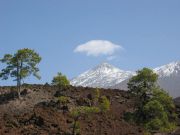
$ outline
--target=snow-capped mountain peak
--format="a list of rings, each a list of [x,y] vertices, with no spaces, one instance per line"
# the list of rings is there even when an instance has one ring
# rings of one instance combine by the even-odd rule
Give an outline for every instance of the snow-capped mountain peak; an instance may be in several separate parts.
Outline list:
[[[130,78],[136,74],[135,72],[127,71],[122,70],[111,65],[107,63],[103,63],[85,72],[72,80],[71,81],[71,85],[78,86],[82,86],[86,87],[86,86],[90,87],[107,88],[118,89],[127,90],[127,83],[129,79]],[[166,65],[161,66],[154,69],[154,73],[155,71],[159,76],[158,82],[161,88],[162,88],[168,92],[171,96],[176,97],[180,96],[180,61],[176,61],[178,62],[173,62]]]
[[[94,70],[95,72],[95,70],[100,72],[107,73],[107,74],[113,72],[123,72],[123,70],[121,70],[113,66],[108,63],[104,63],[106,62],[102,63],[91,70]]]
[[[119,83],[123,81],[132,76],[133,76],[134,72],[120,70],[120,69],[107,63],[101,63],[101,64],[92,69],[89,70],[80,75],[72,80],[71,79],[71,84],[75,86],[81,86],[96,87],[107,88]]]
[[[175,76],[180,73],[180,61],[176,61],[176,62],[169,63],[169,64],[158,67],[153,70],[160,76],[158,77],[160,77]]]

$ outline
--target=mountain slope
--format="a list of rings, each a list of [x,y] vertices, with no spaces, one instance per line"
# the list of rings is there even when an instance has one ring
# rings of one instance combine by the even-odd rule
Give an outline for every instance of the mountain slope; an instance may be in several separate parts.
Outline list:
[[[107,88],[114,86],[116,84],[118,84],[123,81],[129,78],[135,74],[134,72],[126,71],[121,70],[107,63],[102,63],[94,68],[85,72],[72,80],[71,81],[71,85],[76,86],[82,86],[86,87],[86,86],[90,87]]]
[[[180,62],[173,62],[171,63],[154,69],[154,71],[159,75],[159,79],[158,81],[160,86],[170,94],[171,96],[176,97],[180,96]]]
[[[166,65],[155,68],[154,71],[155,72],[159,75],[158,83],[160,86],[162,88],[168,92],[171,96],[176,97],[180,96],[180,62],[173,62],[171,63],[170,63]],[[112,88],[127,90],[128,89],[127,87],[127,83],[129,79],[123,81],[122,82],[111,87]]]
[[[90,87],[109,88],[116,89],[120,89],[127,90],[127,83],[129,79],[130,78],[137,73],[129,71],[124,71],[117,68],[107,63],[102,63],[96,67],[90,70],[89,70],[77,77],[72,80],[71,83],[74,86],[82,86],[86,87],[86,86]],[[160,86],[168,92],[171,96],[176,97],[180,96],[180,62],[173,62],[166,65],[155,68],[154,71],[155,72],[159,75],[159,79],[158,82]]]

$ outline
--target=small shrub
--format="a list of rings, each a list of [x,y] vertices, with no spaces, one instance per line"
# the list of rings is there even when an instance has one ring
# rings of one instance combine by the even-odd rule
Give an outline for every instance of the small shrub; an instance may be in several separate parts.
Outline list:
[[[60,96],[59,98],[58,96],[58,101],[64,105],[68,105],[67,104],[69,101],[69,97],[64,96]]]
[[[54,77],[52,81],[52,85],[55,85],[59,87],[59,88],[63,88],[69,86],[70,84],[70,83],[66,76],[61,73],[58,73],[57,76]]]
[[[150,120],[149,122],[145,124],[145,128],[149,131],[156,130],[154,131],[159,130],[160,130],[160,129],[163,124],[161,120],[157,118]]]
[[[81,106],[79,107],[74,108],[71,112],[71,116],[74,117],[78,117],[82,115],[87,115],[100,112],[99,108],[95,107]]]
[[[99,107],[101,111],[101,112],[105,112],[110,110],[110,102],[107,98],[106,96],[102,96],[100,99]]]
[[[174,131],[177,127],[177,124],[175,123],[167,123],[165,127],[161,127],[160,130],[162,132],[170,132]]]

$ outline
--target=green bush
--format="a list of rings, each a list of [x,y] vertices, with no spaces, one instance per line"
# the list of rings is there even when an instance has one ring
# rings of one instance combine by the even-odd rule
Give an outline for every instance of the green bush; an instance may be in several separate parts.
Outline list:
[[[82,115],[87,115],[95,113],[98,113],[100,111],[99,108],[95,107],[81,106],[79,107],[74,108],[71,112],[71,116],[74,117],[78,117]]]
[[[160,129],[161,132],[170,132],[174,131],[177,127],[177,124],[172,122],[170,123],[166,123],[166,126],[162,126]]]
[[[58,101],[64,105],[66,105],[69,101],[69,97],[64,96],[60,96],[59,98],[58,96]]]
[[[163,123],[160,119],[156,118],[154,119],[153,119],[149,121],[145,124],[145,128],[150,131],[153,130],[160,130],[160,129],[163,125]]]
[[[61,88],[63,88],[70,85],[70,83],[66,76],[64,75],[61,74],[63,73],[58,73],[57,76],[54,77],[52,81],[52,85],[55,85]]]
[[[100,99],[99,107],[101,111],[102,112],[106,112],[110,110],[110,102],[107,98],[106,96],[102,96]]]

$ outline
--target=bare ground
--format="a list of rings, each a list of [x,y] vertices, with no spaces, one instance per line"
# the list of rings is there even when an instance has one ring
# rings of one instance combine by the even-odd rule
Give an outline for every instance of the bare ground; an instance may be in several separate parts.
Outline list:
[[[93,95],[95,89],[91,88],[73,87],[71,86],[61,92],[57,87],[46,85],[24,85],[22,89],[22,95],[21,99],[17,99],[17,94],[14,87],[0,87],[0,125],[0,134],[3,135],[72,135],[72,128],[73,120],[69,114],[70,110],[75,107],[84,105],[91,106],[91,99]],[[106,95],[110,99],[111,103],[110,111],[103,113],[94,114],[89,117],[81,117],[79,121],[80,121],[80,134],[83,135],[142,135],[144,130],[140,127],[134,124],[126,122],[123,118],[124,116],[124,112],[133,110],[134,98],[130,96],[128,92],[116,90],[107,90],[101,89],[101,95]],[[65,109],[57,100],[57,97],[61,95],[70,97],[70,101]]]

